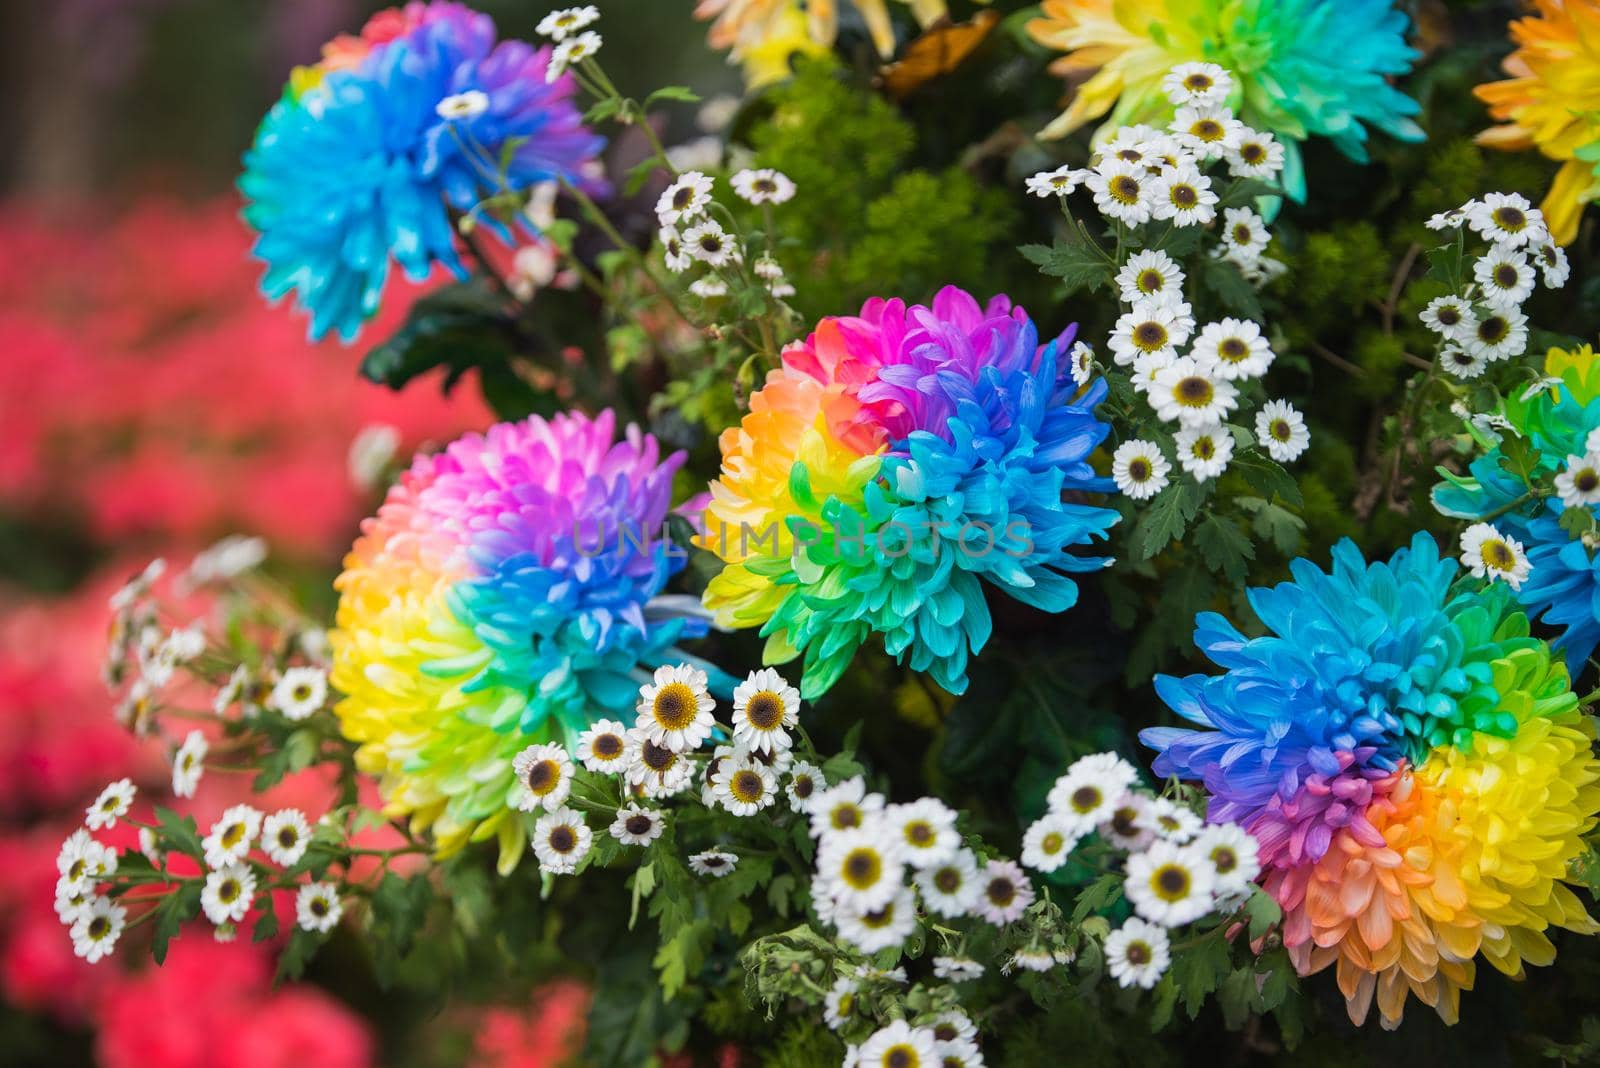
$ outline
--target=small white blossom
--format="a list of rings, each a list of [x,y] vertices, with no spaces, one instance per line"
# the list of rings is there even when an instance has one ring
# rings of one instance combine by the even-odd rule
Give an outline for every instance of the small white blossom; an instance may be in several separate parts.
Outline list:
[[[1291,462],[1299,457],[1309,445],[1310,436],[1302,415],[1286,401],[1275,399],[1265,403],[1256,418],[1256,429],[1257,437],[1272,458],[1279,463]]]
[[[119,819],[127,815],[130,810],[137,791],[130,779],[122,778],[106,786],[94,802],[87,808],[85,822],[90,830],[99,830],[114,827]]]
[[[300,862],[311,842],[312,830],[304,814],[297,809],[285,808],[264,819],[261,836],[261,848],[273,862],[284,867],[291,867]]]
[[[327,673],[320,668],[300,666],[286,669],[278,680],[267,700],[268,707],[276,710],[291,721],[300,721],[309,717],[321,708],[327,696]]]
[[[1122,443],[1113,454],[1112,475],[1119,491],[1135,500],[1145,500],[1160,492],[1168,483],[1171,466],[1156,443],[1141,439],[1134,439]]]
[[[112,952],[125,926],[126,910],[108,898],[95,897],[77,913],[70,930],[75,955],[91,963],[96,963]]]
[[[1504,580],[1514,590],[1519,589],[1531,571],[1531,565],[1520,542],[1503,534],[1490,523],[1482,522],[1469,526],[1460,537],[1461,561],[1475,577]]]
[[[733,176],[730,183],[738,196],[752,204],[782,204],[793,198],[796,191],[795,183],[781,172],[769,168],[741,170]]]
[[[1233,80],[1228,71],[1214,63],[1198,62],[1186,62],[1175,67],[1163,78],[1162,87],[1168,98],[1175,105],[1211,106],[1224,104],[1233,87]]]
[[[536,33],[559,41],[597,21],[601,15],[595,5],[582,5],[574,7],[554,10],[545,16],[536,26]]]
[[[208,873],[202,890],[201,907],[208,920],[214,924],[238,923],[244,920],[255,900],[256,878],[248,865],[240,863],[227,863]]]
[[[469,90],[464,92],[445,97],[435,105],[435,111],[438,117],[447,121],[463,121],[472,119],[486,112],[491,104],[487,94],[480,90]]]
[[[302,885],[297,892],[295,906],[297,926],[303,930],[325,934],[337,925],[342,915],[342,906],[335,885],[325,882],[315,882]]]

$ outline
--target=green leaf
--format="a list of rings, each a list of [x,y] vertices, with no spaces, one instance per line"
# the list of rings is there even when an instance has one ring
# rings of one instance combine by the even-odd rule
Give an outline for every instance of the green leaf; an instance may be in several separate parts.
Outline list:
[[[1110,872],[1102,875],[1087,887],[1079,896],[1072,913],[1072,921],[1074,925],[1081,925],[1091,914],[1106,909],[1120,897],[1125,879],[1120,873]]]
[[[1275,497],[1292,507],[1303,506],[1303,498],[1296,479],[1278,463],[1258,453],[1247,456],[1236,456],[1231,469],[1237,471],[1265,500],[1272,501]]]
[[[1249,563],[1255,558],[1254,545],[1234,522],[1209,514],[1193,531],[1193,541],[1209,569],[1224,574],[1229,581],[1236,584],[1242,582],[1248,572]]]
[[[174,850],[197,859],[203,860],[204,850],[194,818],[188,815],[180,816],[175,812],[162,806],[156,806],[154,811],[161,839],[166,849],[170,851]]]
[[[305,969],[319,948],[323,940],[318,933],[296,928],[279,959],[276,971],[276,981],[297,979],[304,974]]]
[[[1224,259],[1207,256],[1198,261],[1198,276],[1202,285],[1214,294],[1225,310],[1237,315],[1260,322],[1264,321],[1265,315],[1256,291],[1240,272],[1237,266]]]
[[[1226,208],[1234,207],[1253,206],[1258,199],[1269,197],[1281,197],[1284,191],[1274,183],[1254,178],[1244,178],[1236,181],[1221,195],[1216,206],[1219,214]]]
[[[269,940],[275,937],[279,931],[279,922],[276,910],[269,897],[253,928],[252,941],[257,943]]]
[[[1191,1019],[1196,1018],[1207,996],[1216,990],[1231,970],[1231,957],[1227,941],[1219,937],[1203,937],[1196,945],[1176,955],[1172,967],[1172,974],[1186,1012]]]
[[[646,98],[643,106],[647,109],[656,103],[668,101],[690,103],[698,103],[702,98],[691,89],[685,86],[674,85],[660,88],[649,94]]]
[[[1019,250],[1023,256],[1040,268],[1042,273],[1062,279],[1069,295],[1081,289],[1109,289],[1114,281],[1115,267],[1096,244],[1088,243],[1070,243],[1058,241],[1053,246],[1025,245]]]
[[[1283,916],[1281,907],[1273,897],[1256,887],[1245,905],[1245,912],[1249,921],[1249,938],[1254,941],[1266,935],[1270,929],[1282,921]]]
[[[649,897],[656,885],[653,864],[643,863],[635,871],[629,882],[632,893],[631,908],[628,926],[631,931],[636,925],[640,903]]]
[[[1149,559],[1168,547],[1175,539],[1180,539],[1197,513],[1205,493],[1204,487],[1192,480],[1186,478],[1173,483],[1159,493],[1140,515],[1130,537],[1132,558],[1136,561]]]
[[[158,965],[164,962],[170,941],[178,934],[182,924],[199,914],[201,906],[201,885],[197,880],[183,884],[165,898],[157,908],[157,914],[152,933],[152,957]]]

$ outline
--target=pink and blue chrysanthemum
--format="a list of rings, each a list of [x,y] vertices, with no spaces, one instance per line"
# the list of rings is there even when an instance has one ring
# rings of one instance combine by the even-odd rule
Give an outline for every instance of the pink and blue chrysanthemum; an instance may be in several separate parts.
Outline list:
[[[551,51],[516,41],[497,42],[493,20],[456,3],[433,3],[417,13],[406,32],[373,45],[353,67],[328,70],[309,87],[292,86],[262,121],[238,185],[247,200],[244,217],[261,234],[253,251],[267,265],[261,289],[272,300],[293,292],[311,317],[310,334],[314,340],[333,332],[350,341],[378,307],[392,259],[414,280],[425,278],[437,262],[462,277],[451,212],[467,213],[499,185],[498,166],[504,146],[513,143],[503,180],[515,191],[553,180],[581,181],[581,172],[604,143],[581,123],[570,76],[546,83]],[[484,94],[488,107],[475,116],[446,120],[435,110],[443,99],[471,92]]]

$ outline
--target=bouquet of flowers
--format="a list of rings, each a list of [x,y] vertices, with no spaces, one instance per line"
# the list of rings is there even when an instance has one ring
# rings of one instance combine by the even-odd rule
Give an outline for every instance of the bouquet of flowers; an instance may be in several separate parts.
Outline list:
[[[296,71],[259,128],[239,180],[265,298],[350,344],[371,334],[397,267],[414,281],[447,273],[361,361],[362,375],[396,389],[426,372],[475,383],[498,421],[404,462],[346,555],[332,613],[274,581],[251,542],[227,541],[172,576],[153,564],[115,595],[105,675],[128,730],[166,743],[177,798],[209,774],[247,772],[257,792],[308,768],[335,784],[325,811],[238,803],[208,827],[113,780],[61,848],[55,906],[78,955],[166,954],[173,940],[248,937],[277,946],[280,975],[299,977],[343,931],[387,983],[437,996],[448,985],[574,977],[593,986],[588,1061],[909,1067],[1042,1063],[1070,1043],[1089,1057],[1152,1059],[1190,1033],[1266,1053],[1295,1048],[1310,1030],[1367,1050],[1380,1030],[1425,1028],[1507,1013],[1511,980],[1594,958],[1600,778],[1591,659],[1600,631],[1600,363],[1590,345],[1600,302],[1581,205],[1595,193],[1600,26],[1590,5],[1547,0],[1512,28],[1511,80],[1468,90],[1481,65],[1428,56],[1444,31],[1389,0],[1048,0],[1032,8],[875,0],[700,0],[712,44],[744,69],[749,92],[702,108],[705,137],[668,147],[668,123],[699,100],[685,87],[619,92],[594,6],[550,10],[521,41],[462,3],[432,0],[385,11]],[[1482,155],[1465,135],[1491,121],[1486,144],[1538,147],[1562,165],[1543,209],[1524,196],[1543,176],[1525,157]],[[1600,1048],[1594,1019],[1547,1022],[1544,1053],[1578,1059]]]

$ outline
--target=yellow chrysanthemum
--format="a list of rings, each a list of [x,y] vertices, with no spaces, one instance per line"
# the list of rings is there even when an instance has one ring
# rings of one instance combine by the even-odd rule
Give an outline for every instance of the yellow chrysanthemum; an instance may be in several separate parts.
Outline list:
[[[832,49],[838,30],[838,3],[831,0],[701,0],[694,12],[698,19],[714,19],[708,39],[713,48],[730,50],[730,59],[744,64],[747,83],[752,89],[782,78],[787,72],[788,59],[794,54],[824,54]],[[895,38],[887,0],[850,0],[864,22],[880,56],[886,59],[894,53]],[[948,16],[947,0],[899,0],[909,7],[914,18],[925,28]]]
[[[1555,240],[1564,245],[1575,239],[1584,205],[1600,197],[1600,6],[1589,0],[1535,0],[1539,13],[1511,22],[1510,34],[1517,47],[1502,64],[1511,78],[1478,86],[1475,91],[1500,125],[1481,132],[1478,142],[1506,150],[1538,149],[1542,154],[1563,164],[1541,208]]]

